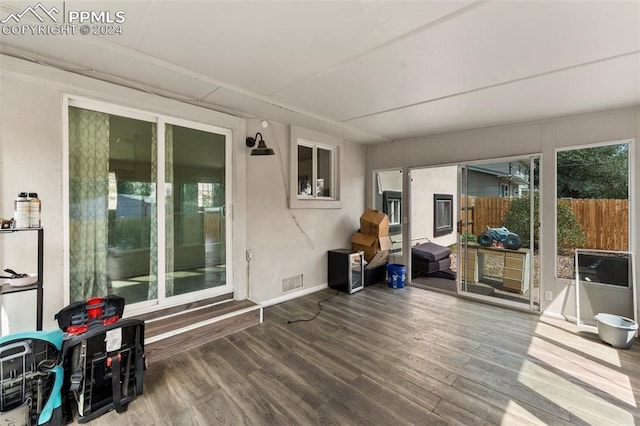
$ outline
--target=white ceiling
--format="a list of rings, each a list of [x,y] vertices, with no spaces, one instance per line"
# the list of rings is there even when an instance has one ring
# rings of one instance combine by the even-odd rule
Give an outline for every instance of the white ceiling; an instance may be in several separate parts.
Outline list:
[[[70,68],[77,72],[246,117],[265,118],[329,133],[357,142],[370,143],[632,105],[640,105],[640,1],[407,1],[375,0],[347,1],[153,1],[42,1],[46,9],[55,6],[60,10],[125,11],[121,35],[100,36],[75,34],[55,36],[1,35],[0,52]],[[1,2],[0,21],[38,2]],[[20,24],[39,22],[29,12],[20,18]]]

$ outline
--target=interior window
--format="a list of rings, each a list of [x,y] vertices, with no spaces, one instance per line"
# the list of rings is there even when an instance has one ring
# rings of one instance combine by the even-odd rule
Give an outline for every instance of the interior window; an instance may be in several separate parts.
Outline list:
[[[333,161],[333,150],[329,148],[324,148],[317,145],[316,150],[317,155],[316,162],[316,197],[324,197],[333,198],[333,168],[334,170]]]
[[[299,139],[297,149],[298,156],[297,160],[298,166],[298,198],[323,198],[334,199],[334,172],[335,168],[334,161],[334,148],[321,145],[313,142]]]
[[[340,187],[342,140],[321,133],[298,127],[292,126],[290,138],[290,171],[292,179],[289,181],[288,198],[290,208],[342,208]]]

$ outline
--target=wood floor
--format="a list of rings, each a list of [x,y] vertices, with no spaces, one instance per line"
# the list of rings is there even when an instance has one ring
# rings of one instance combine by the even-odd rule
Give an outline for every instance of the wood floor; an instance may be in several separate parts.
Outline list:
[[[542,424],[557,425],[630,425],[640,423],[640,342],[636,342],[630,350],[618,350],[600,342],[596,334],[580,331],[569,322],[503,309],[417,288],[391,289],[380,283],[352,295],[341,293],[322,304],[323,309],[314,321],[291,323],[286,321],[313,317],[318,301],[336,294],[330,289],[264,309],[264,323],[197,347],[150,365],[145,377],[145,394],[131,403],[126,414],[111,412],[93,421],[91,425],[273,425],[362,424],[385,425],[415,424],[506,425]]]

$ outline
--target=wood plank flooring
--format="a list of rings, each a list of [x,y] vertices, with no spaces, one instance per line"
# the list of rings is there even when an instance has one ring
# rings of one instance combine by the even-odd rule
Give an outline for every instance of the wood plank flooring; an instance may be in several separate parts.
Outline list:
[[[145,394],[131,403],[126,413],[107,413],[90,424],[95,425],[280,425],[359,424],[392,425],[410,424],[509,425],[640,425],[640,341],[629,350],[619,350],[602,343],[594,333],[581,331],[568,322],[477,303],[445,294],[409,287],[394,290],[378,283],[352,295],[341,293],[322,303],[323,309],[313,321],[291,323],[287,321],[312,317],[320,301],[336,294],[330,289],[264,309],[264,323],[189,350],[150,365],[145,376]]]

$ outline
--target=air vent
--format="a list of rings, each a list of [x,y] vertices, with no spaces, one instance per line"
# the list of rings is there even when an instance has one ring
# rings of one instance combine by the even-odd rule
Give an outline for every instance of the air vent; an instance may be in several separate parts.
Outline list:
[[[303,286],[303,274],[300,274],[295,276],[283,279],[282,284],[282,291],[284,292],[299,288]]]

